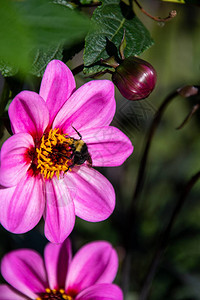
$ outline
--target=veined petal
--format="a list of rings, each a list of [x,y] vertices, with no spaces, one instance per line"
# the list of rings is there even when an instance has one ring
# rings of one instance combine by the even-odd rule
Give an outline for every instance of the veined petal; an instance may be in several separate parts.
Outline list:
[[[50,289],[55,289],[64,288],[68,269],[72,258],[71,244],[69,239],[67,239],[61,244],[54,244],[50,243],[45,247],[44,256],[45,263],[47,274]]]
[[[0,189],[1,206],[0,215],[0,220],[3,226],[9,231],[16,233],[24,233],[32,229],[39,221],[43,213],[44,207],[44,203],[43,188],[42,181],[35,177],[26,176],[15,186],[10,188],[6,188]]]
[[[68,274],[67,278],[66,287],[67,291],[71,289],[74,291],[77,291],[77,293],[90,286],[97,283],[112,283],[116,275],[118,266],[118,260],[116,251],[112,247],[108,242],[102,241],[96,241],[98,242],[93,242],[86,245],[79,250],[76,254],[72,260]]]
[[[7,140],[6,140],[1,149],[1,156],[0,179],[0,184],[4,186],[9,187],[16,185],[25,175],[30,166],[30,159],[27,154],[28,149],[34,147],[34,143],[33,139],[31,135],[27,133],[19,133],[12,136]]]
[[[75,212],[77,216],[87,221],[96,222],[104,220],[110,216],[114,209],[115,205],[115,193],[113,187],[109,181],[101,174],[97,171],[82,164],[82,166],[76,170],[71,172],[67,172],[66,177],[66,181],[76,188],[76,192],[74,195]]]
[[[94,285],[86,289],[79,294],[76,298],[76,300],[118,300],[123,300],[123,295],[121,289],[117,286],[113,284],[97,284],[99,285]]]
[[[29,91],[22,91],[14,98],[9,107],[9,116],[11,121],[12,129],[14,133],[27,132],[31,134],[35,138],[41,138],[42,134],[49,123],[49,112],[45,102],[37,93]]]
[[[131,142],[128,137],[115,127],[108,126],[106,127],[101,127],[87,130],[81,133],[84,141],[88,145],[88,150],[92,158],[92,164],[95,166],[118,166],[122,164],[130,155],[133,151],[133,147]]]
[[[53,179],[46,181],[46,201],[45,224],[45,235],[50,242],[57,243],[62,243],[68,236],[71,232],[74,226],[75,220],[75,210],[73,201],[71,197],[70,189],[65,183],[64,179],[59,179],[59,180],[55,177],[51,178]]]
[[[70,96],[75,89],[76,86],[74,77],[72,73],[68,67],[62,62],[58,60],[52,60],[47,66],[42,80],[39,95],[45,100],[50,113],[50,124],[53,120],[58,111]]]
[[[0,287],[0,294],[1,300],[26,300],[31,299],[24,296],[20,293],[18,293],[15,289],[10,287],[10,286],[5,284],[1,284]]]
[[[38,253],[32,250],[26,249],[19,249],[21,250],[16,250],[9,253],[3,257],[1,265],[1,272],[5,280],[12,286],[23,294],[31,298],[31,299],[35,299],[38,297],[38,293],[44,292],[48,285],[46,275],[42,258]]]
[[[94,81],[90,81],[82,86],[75,92],[71,96],[58,113],[53,123],[53,128],[61,128],[65,132],[69,134],[76,134],[72,126],[79,131],[89,128],[104,126],[109,125],[113,118],[115,111],[116,105],[114,95],[114,86],[112,82],[107,80],[98,80]]]

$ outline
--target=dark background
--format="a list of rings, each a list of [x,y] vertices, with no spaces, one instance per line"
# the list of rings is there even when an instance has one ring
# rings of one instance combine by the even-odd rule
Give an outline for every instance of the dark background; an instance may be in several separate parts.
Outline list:
[[[200,116],[198,111],[186,126],[180,130],[176,129],[182,122],[193,106],[200,99],[176,97],[168,108],[155,134],[149,157],[145,183],[138,201],[138,212],[132,251],[132,260],[130,264],[130,277],[128,282],[129,272],[124,271],[124,260],[126,256],[124,230],[126,219],[132,199],[142,152],[145,143],[147,131],[157,109],[166,96],[174,90],[185,85],[200,85],[200,7],[195,6],[172,4],[159,1],[141,1],[146,10],[153,15],[165,17],[171,9],[177,9],[177,17],[165,24],[159,24],[149,19],[136,9],[138,16],[144,23],[149,30],[156,44],[140,56],[151,63],[157,71],[157,84],[155,89],[148,99],[137,102],[131,102],[123,98],[116,89],[117,111],[113,124],[121,129],[130,137],[135,148],[133,153],[121,167],[99,169],[111,182],[115,187],[117,198],[116,208],[112,216],[106,221],[99,223],[90,223],[77,218],[75,228],[71,236],[74,252],[87,242],[101,239],[110,241],[118,251],[120,264],[116,283],[129,290],[124,300],[134,300],[138,299],[148,267],[159,240],[159,235],[170,219],[171,214],[185,183],[199,170],[200,142]],[[185,300],[200,299],[200,182],[198,182],[191,191],[173,227],[167,249],[159,264],[152,286],[150,300]],[[22,235],[15,235],[7,232],[4,228],[0,227],[0,257],[9,251],[19,248],[31,248],[43,253],[44,246],[47,242],[43,234],[43,220],[39,225],[31,231]],[[72,68],[81,63],[82,53],[69,62],[68,66]],[[75,76],[79,85],[85,82],[82,74]],[[1,140],[1,144],[9,135],[5,129]],[[108,75],[102,78],[110,78]],[[1,88],[3,78],[1,78]]]

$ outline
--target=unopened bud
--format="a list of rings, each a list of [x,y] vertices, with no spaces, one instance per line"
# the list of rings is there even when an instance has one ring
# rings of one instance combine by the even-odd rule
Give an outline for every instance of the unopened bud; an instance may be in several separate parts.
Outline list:
[[[145,61],[139,58],[133,56],[124,59],[120,65],[116,69],[112,76],[112,80],[119,90],[122,95],[129,100],[140,100],[145,98],[149,96],[149,95],[153,90],[155,86],[156,80],[156,72],[152,65]]]

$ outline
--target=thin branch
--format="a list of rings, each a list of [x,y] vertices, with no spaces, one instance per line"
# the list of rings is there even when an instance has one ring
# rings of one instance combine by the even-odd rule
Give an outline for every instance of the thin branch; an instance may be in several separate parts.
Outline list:
[[[192,117],[200,107],[200,106],[199,102],[198,104],[194,105],[192,109],[189,114],[188,114],[184,120],[181,124],[182,125],[180,125],[175,129],[179,129],[178,130],[183,128],[185,125]]]
[[[166,228],[163,232],[160,237],[160,241],[151,263],[145,279],[144,282],[141,294],[139,300],[146,300],[149,294],[151,285],[153,280],[159,263],[161,259],[168,244],[169,239],[172,228],[183,206],[188,195],[192,188],[195,184],[200,178],[200,171],[199,171],[189,180],[182,191],[182,192],[178,201],[177,202],[170,219],[168,224]]]
[[[137,181],[134,193],[131,207],[130,211],[133,213],[135,205],[135,201],[136,202],[141,191],[143,186],[144,178],[148,156],[152,140],[155,132],[159,124],[165,110],[171,101],[178,95],[178,91],[174,91],[166,98],[159,108],[155,115],[152,123],[149,130],[145,147],[141,160],[138,174],[137,179]]]
[[[155,16],[153,16],[146,11],[144,9],[137,0],[134,0],[134,1],[142,12],[150,18],[158,22],[165,22],[170,20],[176,16],[177,14],[176,10],[174,10],[170,11],[168,16],[164,18],[159,17]]]
[[[74,76],[83,71],[84,67],[84,64],[82,64],[78,66],[71,70]]]

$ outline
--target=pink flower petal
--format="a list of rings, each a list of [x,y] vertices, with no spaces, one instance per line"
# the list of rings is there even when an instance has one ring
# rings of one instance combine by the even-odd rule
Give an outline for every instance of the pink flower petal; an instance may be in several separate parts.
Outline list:
[[[51,124],[55,116],[59,110],[75,89],[76,85],[73,75],[69,68],[62,62],[58,60],[52,60],[47,66],[42,80],[39,95],[45,100],[50,113],[50,122]]]
[[[71,197],[70,190],[65,183],[63,178],[58,180],[55,176],[53,179],[46,182],[46,203],[45,226],[45,235],[50,242],[57,243],[62,243],[68,236],[71,232],[74,226],[75,222],[75,211],[74,204]]]
[[[109,125],[113,118],[115,111],[116,105],[114,95],[114,86],[112,82],[107,80],[97,80],[95,81],[91,81],[87,83],[82,86],[75,92],[71,96],[58,113],[55,119],[53,124],[53,128],[60,128],[66,133],[75,135],[75,130],[71,127],[74,126],[78,131],[90,128],[104,126]]]
[[[25,175],[30,166],[30,160],[27,155],[27,151],[34,146],[34,142],[32,136],[27,133],[20,133],[12,136],[7,140],[6,140],[1,149],[1,156],[0,179],[0,184],[7,187],[13,186],[17,184]]]
[[[32,299],[36,299],[38,297],[38,293],[44,292],[48,285],[46,278],[46,275],[42,258],[38,253],[32,250],[26,249],[16,250],[5,255],[2,260],[1,267],[1,271],[4,278],[9,284],[22,293]]]
[[[49,284],[49,288],[54,289],[64,288],[65,286],[65,282],[69,265],[71,261],[72,255],[71,248],[71,244],[69,239],[67,239],[61,244],[54,244],[50,243],[45,247],[44,256],[47,274]]]
[[[21,179],[17,186],[9,188],[1,189],[0,190],[1,205],[0,216],[0,220],[3,226],[9,231],[16,233],[24,233],[32,229],[39,221],[42,215],[44,208],[44,200],[42,186],[42,181],[35,177],[28,177]]]
[[[109,181],[101,174],[97,171],[84,165],[74,171],[66,173],[66,182],[71,183],[74,187],[76,189],[76,193],[74,193],[74,198],[73,198],[75,206],[75,212],[77,216],[87,221],[96,222],[104,220],[110,216],[114,209],[115,205],[115,193],[113,187]]]
[[[14,98],[10,105],[9,110],[9,116],[11,121],[12,129],[14,133],[26,132],[30,133],[33,137],[37,138],[41,138],[42,134],[49,123],[49,112],[46,105],[44,101],[37,93],[29,91],[22,91]]]
[[[117,286],[113,284],[97,284],[99,285],[94,285],[81,292],[75,299],[78,300],[123,300],[123,295],[121,289]]]
[[[0,287],[0,299],[3,300],[26,300],[31,298],[28,298],[22,295],[16,291],[16,290],[5,284],[1,284]]]
[[[90,154],[92,158],[92,164],[95,166],[119,166],[129,157],[133,150],[133,147],[129,138],[118,129],[114,127],[108,126],[110,127],[102,127],[86,130],[85,132],[81,132],[84,142],[86,142]]]
[[[78,292],[78,293],[84,289],[94,284],[99,283],[111,283],[115,277],[117,272],[118,264],[118,258],[116,252],[108,242],[102,241],[96,241],[98,242],[93,242],[86,245],[79,250],[76,254],[72,260],[68,274],[66,285],[67,291],[72,289]]]

